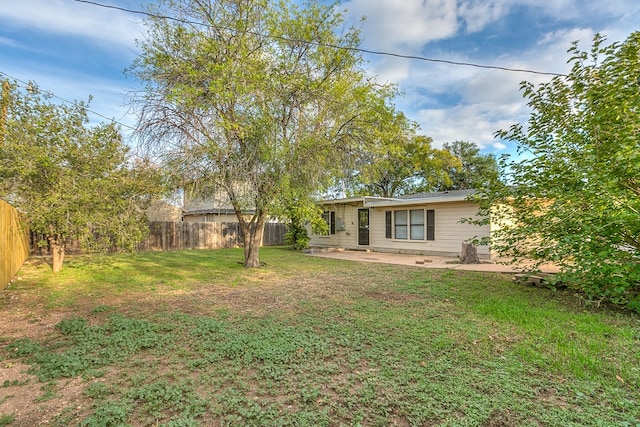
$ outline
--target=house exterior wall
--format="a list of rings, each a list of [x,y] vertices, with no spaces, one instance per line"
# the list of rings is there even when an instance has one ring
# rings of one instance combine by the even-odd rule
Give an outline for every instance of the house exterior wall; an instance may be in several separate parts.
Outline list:
[[[344,230],[339,230],[337,226],[335,234],[323,235],[313,234],[309,228],[308,232],[311,239],[310,246],[323,247],[357,248],[358,231],[357,210],[362,207],[362,203],[355,205],[335,204],[337,205],[324,205],[324,211],[335,212],[336,222],[342,221],[344,225]]]
[[[229,199],[227,192],[219,188],[206,192],[206,194],[199,194],[191,188],[185,188],[183,196],[183,206],[184,210],[189,211],[224,209],[232,209],[232,205]]]
[[[335,234],[327,236],[311,235],[310,247],[339,247],[349,249],[369,249],[373,251],[448,256],[458,256],[461,252],[462,242],[475,238],[490,237],[491,225],[479,226],[460,222],[461,219],[475,217],[477,212],[477,205],[468,201],[456,201],[441,203],[423,203],[414,205],[369,207],[369,246],[358,246],[358,210],[363,208],[362,204],[337,205],[324,205],[325,210],[336,212],[336,223],[340,217],[344,219],[345,231],[336,230]],[[385,212],[412,209],[434,210],[435,218],[435,240],[418,240],[386,238]],[[477,248],[479,256],[486,259],[490,257],[489,246],[483,245]]]
[[[471,239],[490,236],[490,226],[478,226],[459,222],[463,218],[475,217],[477,210],[477,206],[470,202],[453,202],[451,203],[428,204],[395,208],[377,207],[370,211],[371,228],[370,226],[371,249],[378,251],[389,251],[403,253],[412,253],[430,255],[458,256],[461,252],[462,243]],[[385,212],[391,210],[410,210],[413,209],[433,209],[435,214],[435,239],[431,241],[427,240],[390,239],[385,237]],[[478,255],[485,258],[489,258],[489,248],[485,246],[478,246]]]
[[[209,213],[207,214],[193,214],[183,215],[183,222],[209,222],[224,223],[239,222],[235,214],[225,214]],[[250,219],[250,215],[248,218]]]
[[[161,221],[176,222],[181,221],[182,209],[165,202],[161,201],[157,201],[152,203],[150,207],[147,210],[147,217],[149,221]]]

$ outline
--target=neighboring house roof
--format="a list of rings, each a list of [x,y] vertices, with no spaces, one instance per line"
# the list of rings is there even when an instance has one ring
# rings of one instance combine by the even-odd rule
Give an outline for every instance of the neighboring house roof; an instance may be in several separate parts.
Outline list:
[[[394,198],[375,197],[369,196],[348,198],[329,200],[325,200],[318,202],[321,204],[345,204],[362,203],[364,207],[386,207],[441,203],[465,201],[477,191],[474,190],[454,190],[450,191],[405,195]]]
[[[154,201],[148,208],[146,212],[149,221],[172,222],[179,221],[181,216],[182,211],[181,208],[174,205],[165,201]]]
[[[183,210],[182,215],[207,215],[211,214],[220,215],[235,215],[234,209],[224,208],[209,208],[205,209],[201,209]],[[254,212],[253,210],[249,210],[242,213],[249,214],[253,214]]]

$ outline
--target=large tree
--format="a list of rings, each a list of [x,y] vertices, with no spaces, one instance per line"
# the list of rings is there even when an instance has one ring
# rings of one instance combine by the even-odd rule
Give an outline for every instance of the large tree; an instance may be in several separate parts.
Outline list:
[[[133,249],[148,230],[144,210],[152,196],[161,193],[156,171],[148,162],[131,162],[118,128],[112,123],[89,126],[85,102],[68,105],[51,103],[46,95],[38,93],[35,85],[31,84],[26,92],[21,92],[16,84],[11,85],[7,82],[4,86],[3,103],[6,107],[1,129],[0,148],[0,196],[7,199],[27,215],[31,231],[43,237],[42,244],[50,246],[53,256],[53,272],[62,269],[66,244],[71,240],[79,241],[82,248],[88,251],[118,248]]]
[[[331,183],[333,176],[347,170],[364,143],[361,133],[368,123],[368,111],[390,92],[366,77],[357,48],[359,43],[358,30],[345,27],[343,15],[333,6],[324,6],[312,1],[298,7],[295,2],[259,0],[160,0],[160,8],[152,10],[148,22],[148,38],[140,44],[142,52],[130,71],[147,84],[146,91],[133,99],[140,112],[139,128],[142,138],[163,151],[175,171],[184,172],[188,181],[204,181],[227,192],[242,230],[246,267],[259,267],[259,251],[264,225],[271,213],[282,212],[281,205],[301,194],[307,196]]]
[[[516,257],[555,262],[562,268],[562,279],[584,291],[590,298],[630,304],[640,311],[640,31],[632,34],[623,42],[606,45],[604,37],[596,36],[590,52],[580,51],[575,43],[569,51],[572,68],[568,76],[555,78],[549,82],[537,86],[524,82],[522,88],[533,112],[527,124],[517,124],[498,133],[501,138],[517,142],[523,159],[507,164],[509,185],[487,192],[486,212],[506,220],[493,248]]]
[[[388,105],[381,105],[374,111],[377,125],[369,129],[368,138],[370,142],[368,149],[359,160],[357,169],[349,182],[350,192],[354,194],[390,197],[417,192],[431,191],[450,184],[449,171],[460,167],[460,161],[446,150],[434,148],[430,137],[418,134],[418,125]]]
[[[479,147],[474,142],[462,141],[458,140],[450,143],[445,143],[443,147],[460,161],[459,167],[454,167],[449,170],[450,183],[442,187],[442,190],[451,190],[472,189],[484,187],[493,181],[499,179],[499,169],[496,157],[491,154],[482,154]]]
[[[407,119],[404,114],[394,111],[391,106],[381,105],[376,112],[376,121],[378,125],[370,128],[368,132],[368,137],[371,142],[368,149],[362,153],[357,170],[353,171],[353,175],[347,182],[350,192],[356,194],[389,197],[406,192],[415,176],[416,168],[413,161],[413,155],[418,153],[407,152],[409,142],[415,135],[416,124]]]

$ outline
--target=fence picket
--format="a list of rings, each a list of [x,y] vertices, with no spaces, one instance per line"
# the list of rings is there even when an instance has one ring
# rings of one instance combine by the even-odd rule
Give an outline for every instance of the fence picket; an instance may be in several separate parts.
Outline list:
[[[0,199],[0,290],[5,288],[22,265],[29,255],[29,245],[28,230],[26,222],[20,213],[14,208],[4,201]]]
[[[156,221],[150,223],[150,234],[140,246],[140,250],[156,251],[188,249],[212,249],[236,247],[243,246],[238,223],[218,222],[162,222]],[[263,246],[279,246],[284,244],[284,237],[286,230],[286,225],[279,223],[266,223],[263,239]]]

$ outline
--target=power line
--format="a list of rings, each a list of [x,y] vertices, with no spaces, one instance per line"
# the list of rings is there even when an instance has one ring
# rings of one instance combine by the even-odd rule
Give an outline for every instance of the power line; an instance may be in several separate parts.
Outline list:
[[[27,91],[33,91],[38,92],[56,99],[64,103],[74,105],[78,104],[76,102],[68,100],[57,95],[51,91],[43,90],[38,86],[34,87],[30,82],[25,82],[25,81],[12,76],[0,70],[0,76],[4,76],[9,79],[21,83],[25,87]],[[123,123],[90,109],[85,107],[86,111],[119,125],[126,128],[136,132],[136,128]],[[130,153],[135,157],[141,159],[146,160],[147,158],[136,153],[136,152]]]
[[[136,130],[136,128],[120,122],[112,118],[106,116],[89,108],[86,108],[86,111],[91,113],[102,118],[134,131]],[[38,85],[37,91],[56,99],[60,101],[68,104],[75,105],[76,102],[68,100],[57,95],[53,91],[42,90]],[[4,76],[11,80],[21,83],[28,91],[32,84],[30,83],[12,76],[0,70],[0,75]]]
[[[257,32],[246,30],[248,34],[272,38],[299,43],[306,43],[310,45],[346,50],[374,55],[381,56],[385,56],[429,62],[471,67],[486,69],[491,69],[512,72],[517,72],[549,76],[562,77],[566,77],[566,74],[540,71],[528,69],[515,68],[474,63],[441,59],[382,51],[320,43],[301,39],[293,39],[281,36],[267,35]],[[170,20],[191,25],[206,26],[211,27],[201,22],[192,21],[175,17],[155,14],[143,11],[130,9],[118,6],[104,4],[89,0],[73,0],[77,2],[96,6],[104,8],[117,10],[129,13],[142,15],[154,18]],[[235,30],[221,26],[220,28],[231,31]]]
[[[298,39],[293,39],[280,36],[267,35],[257,32],[247,31],[247,33],[260,36],[301,43],[305,43],[316,46],[347,50],[381,56],[387,56],[399,58],[454,65],[506,71],[511,72],[519,72],[551,76],[565,77],[565,74],[539,71],[481,64],[432,58],[414,55],[409,55],[390,52],[370,50],[368,49],[327,44]],[[87,4],[108,9],[112,9],[129,13],[142,15],[154,18],[170,20],[187,24],[211,27],[209,25],[197,22],[165,15],[160,15],[138,10],[135,10],[113,5],[104,4],[89,0],[73,0],[79,3]],[[136,128],[106,116],[87,107],[87,111],[97,116],[117,124],[134,132]],[[51,91],[42,90],[38,88],[42,93],[68,104],[75,104],[75,102],[68,100],[57,95]],[[3,75],[12,80],[22,83],[25,87],[29,87],[30,83],[12,76],[0,70],[0,75]],[[236,31],[228,28],[220,27],[227,30]]]

